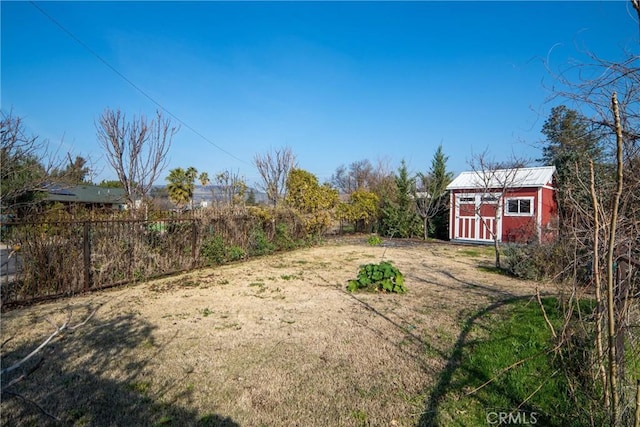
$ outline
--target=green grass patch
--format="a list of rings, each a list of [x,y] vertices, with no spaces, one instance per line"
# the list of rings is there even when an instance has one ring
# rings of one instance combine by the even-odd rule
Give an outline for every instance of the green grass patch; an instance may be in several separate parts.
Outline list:
[[[247,286],[252,287],[264,287],[265,285],[265,283],[263,282],[252,282]]]
[[[367,244],[371,246],[378,246],[382,244],[383,242],[381,238],[377,235],[370,235],[367,240]]]
[[[428,425],[488,425],[503,414],[512,422],[552,426],[581,426],[588,422],[587,414],[578,411],[576,403],[569,395],[570,386],[559,363],[558,355],[553,352],[554,342],[539,305],[535,300],[516,300],[486,310],[471,316],[465,326],[449,362],[428,402],[428,406],[422,420]],[[544,298],[543,305],[550,321],[557,328],[561,323],[562,319],[556,298]],[[591,309],[591,305],[585,302],[583,314]]]
[[[137,382],[132,382],[127,384],[127,388],[132,391],[134,391],[142,395],[147,395],[151,386],[151,382],[139,381]]]
[[[477,248],[473,248],[459,249],[456,253],[457,255],[461,255],[463,256],[476,258],[477,257],[482,257],[486,256],[493,255],[493,248],[489,251],[487,247],[479,247]]]
[[[367,421],[368,417],[366,412],[362,410],[355,410],[351,412],[351,417],[355,419],[358,424],[359,425],[363,426],[367,425]]]
[[[173,418],[169,416],[162,416],[155,425],[156,426],[165,426],[172,425],[173,423]]]
[[[144,349],[150,349],[154,347],[154,345],[153,340],[149,339],[145,339],[141,344],[141,347]]]

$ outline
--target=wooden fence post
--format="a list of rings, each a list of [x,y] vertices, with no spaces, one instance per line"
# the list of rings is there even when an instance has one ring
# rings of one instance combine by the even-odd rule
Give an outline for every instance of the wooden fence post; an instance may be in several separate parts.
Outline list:
[[[91,252],[90,229],[90,222],[86,220],[83,224],[83,255],[84,277],[84,282],[85,290],[90,290],[92,286],[91,261]]]
[[[197,221],[196,219],[192,219],[192,244],[191,251],[192,263],[192,267],[190,268],[195,268],[196,266],[197,243],[198,232]]]

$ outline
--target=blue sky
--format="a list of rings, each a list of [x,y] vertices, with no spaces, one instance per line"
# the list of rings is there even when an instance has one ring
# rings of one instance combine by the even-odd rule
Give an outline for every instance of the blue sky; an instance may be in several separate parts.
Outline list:
[[[211,175],[226,169],[241,173],[250,185],[259,179],[253,165],[253,155],[288,144],[297,155],[299,166],[327,181],[338,166],[362,159],[386,159],[394,170],[404,158],[413,172],[427,171],[434,152],[440,142],[449,158],[448,168],[456,173],[465,170],[471,155],[487,149],[497,161],[514,154],[535,159],[540,156],[541,128],[556,100],[547,103],[554,81],[544,65],[547,60],[554,71],[568,67],[571,61],[584,59],[581,51],[588,50],[610,60],[620,56],[623,48],[638,45],[638,27],[628,2],[87,2],[37,2],[60,27],[31,3],[2,1],[1,6],[1,111],[23,117],[28,131],[50,141],[63,155],[67,151],[90,158],[97,173],[94,180],[115,179],[97,142],[95,123],[105,108],[120,109],[126,114],[153,116],[158,104],[184,123],[171,148],[169,168],[192,166]]]

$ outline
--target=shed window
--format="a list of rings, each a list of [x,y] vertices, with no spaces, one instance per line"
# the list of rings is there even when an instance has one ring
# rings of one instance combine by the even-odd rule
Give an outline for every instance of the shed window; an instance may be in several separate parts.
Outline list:
[[[533,214],[533,198],[514,198],[506,200],[506,215],[518,215],[529,216]]]

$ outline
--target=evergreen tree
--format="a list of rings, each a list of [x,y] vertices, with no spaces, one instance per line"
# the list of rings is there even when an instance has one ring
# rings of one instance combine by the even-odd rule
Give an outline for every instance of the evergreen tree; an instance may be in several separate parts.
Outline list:
[[[122,183],[118,180],[103,180],[97,185],[104,188],[123,188]]]
[[[71,155],[67,155],[68,163],[65,168],[61,169],[57,168],[51,172],[50,176],[54,181],[72,185],[76,185],[85,183],[89,183],[88,176],[90,173],[90,169],[87,165],[86,159],[80,156],[76,156],[73,160]]]
[[[546,144],[543,148],[543,157],[539,160],[545,165],[556,167],[556,175],[557,199],[559,207],[559,216],[561,224],[573,216],[572,206],[588,207],[591,203],[588,187],[589,177],[589,161],[593,160],[596,167],[596,176],[599,186],[604,185],[603,176],[605,166],[602,162],[603,152],[598,133],[585,117],[563,105],[552,108],[550,116],[544,124],[541,133],[546,136]]]
[[[420,188],[416,195],[417,212],[423,220],[424,238],[426,239],[429,233],[436,238],[445,239],[448,237],[448,197],[446,188],[453,178],[453,174],[445,169],[448,158],[444,153],[441,145],[439,145],[432,159],[430,171],[426,174],[419,173],[418,176],[420,184]]]
[[[248,193],[247,194],[246,201],[245,203],[250,206],[253,206],[257,204],[256,199],[255,192],[253,189],[249,189]]]
[[[420,236],[422,233],[422,223],[416,211],[416,207],[414,202],[415,186],[413,181],[410,177],[405,161],[403,160],[395,178],[395,192],[393,199],[386,197],[383,203],[380,230],[381,234],[392,237],[397,237],[406,238]]]

